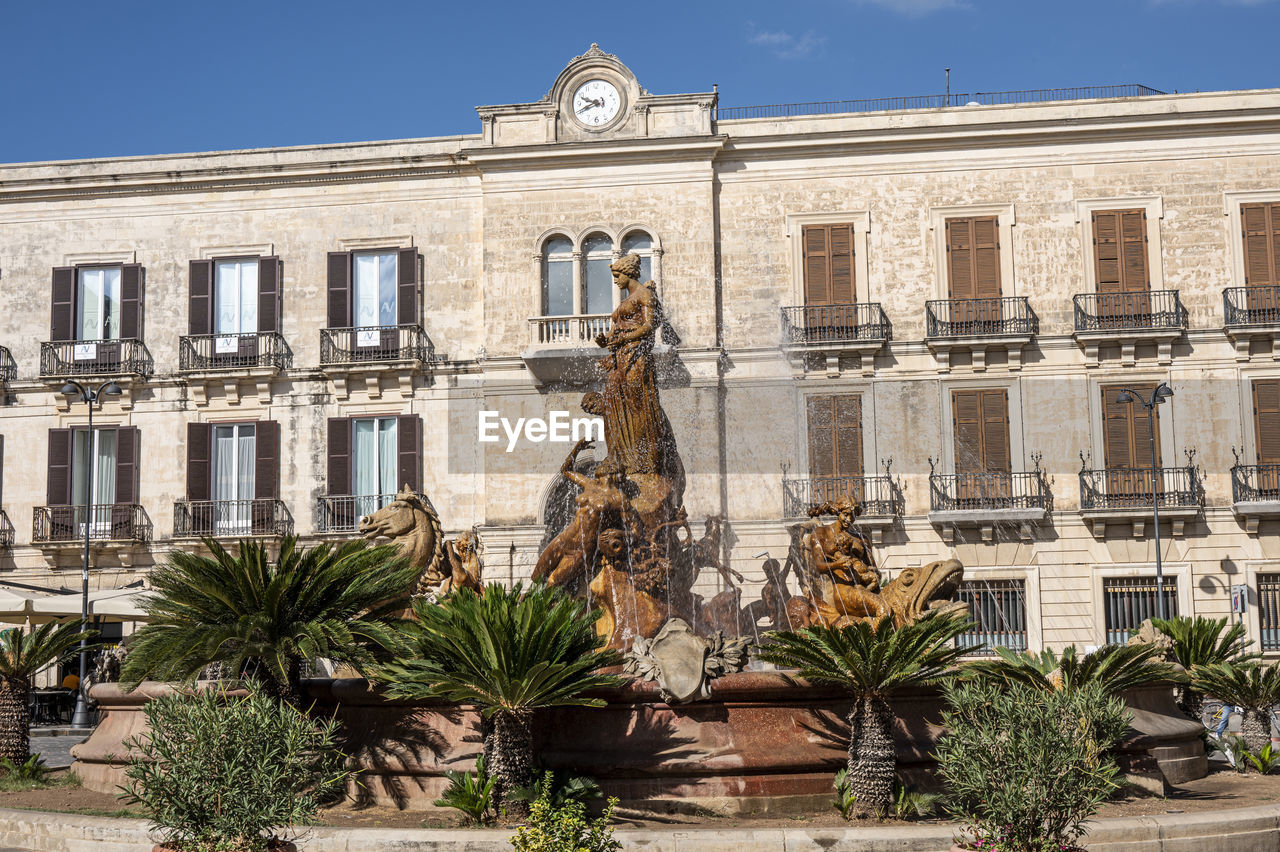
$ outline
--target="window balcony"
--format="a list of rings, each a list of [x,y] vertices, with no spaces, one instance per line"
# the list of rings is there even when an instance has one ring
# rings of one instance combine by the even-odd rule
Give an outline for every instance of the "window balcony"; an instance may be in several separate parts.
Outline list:
[[[371,398],[381,397],[381,379],[388,376],[406,398],[413,394],[413,377],[429,366],[435,357],[433,345],[420,324],[321,329],[320,367],[333,382],[340,399],[346,399],[351,388],[363,380]]]
[[[174,508],[174,538],[220,538],[279,537],[293,534],[294,521],[285,504],[279,499],[248,499],[242,500],[176,501]]]
[[[588,384],[596,377],[595,361],[605,353],[595,342],[596,335],[607,334],[611,329],[611,316],[607,314],[585,314],[581,315],[541,316],[529,318],[530,337],[528,346],[522,353],[522,360],[539,385],[564,384],[576,387]]]
[[[292,353],[282,335],[277,332],[259,332],[245,334],[184,336],[180,338],[179,369],[193,389],[196,405],[207,404],[209,387],[222,386],[232,402],[239,402],[240,386],[242,381],[255,385],[260,404],[269,403],[271,379],[291,365]]]
[[[17,377],[17,365],[10,351],[7,347],[0,346],[0,385],[4,385],[14,381]]]
[[[15,541],[15,527],[4,510],[0,508],[0,549],[7,549],[12,547]]]
[[[783,485],[784,516],[788,518],[806,518],[810,507],[842,497],[853,497],[863,507],[858,519],[859,526],[871,531],[873,543],[880,545],[884,529],[890,527],[903,511],[903,496],[897,482],[888,475],[858,476],[814,476],[784,476]]]
[[[87,516],[89,520],[88,530],[91,547],[100,550],[118,551],[122,555],[137,545],[150,543],[152,536],[152,523],[141,504],[95,504],[88,513],[83,505],[34,506],[32,542],[54,552],[74,553],[84,546]]]
[[[1233,513],[1245,523],[1247,532],[1251,535],[1257,535],[1260,521],[1267,518],[1280,518],[1280,464],[1246,465],[1237,463],[1231,469],[1233,500]]]
[[[999,298],[932,300],[926,302],[926,342],[938,361],[938,372],[950,372],[952,351],[967,350],[971,353],[973,371],[985,371],[989,352],[993,350],[1007,353],[1009,370],[1021,370],[1021,351],[1038,334],[1038,319],[1025,297],[1003,297]]]
[[[1223,292],[1225,332],[1236,348],[1237,361],[1248,361],[1252,342],[1257,339],[1270,345],[1272,360],[1280,360],[1280,286],[1270,285],[1225,288]]]
[[[107,340],[42,342],[41,347],[40,378],[53,385],[59,385],[71,378],[114,381],[122,388],[121,405],[126,409],[131,408],[133,384],[151,376],[155,370],[152,356],[143,342],[135,337]],[[66,408],[70,404],[66,398],[60,398],[59,404]]]
[[[802,371],[825,368],[829,375],[839,375],[841,356],[851,356],[856,368],[869,375],[874,370],[874,356],[892,337],[891,324],[879,303],[849,303],[847,304],[790,306],[781,308],[783,347],[795,366]]]
[[[1122,362],[1126,366],[1136,365],[1136,346],[1140,343],[1156,344],[1158,364],[1172,364],[1172,343],[1184,334],[1188,317],[1177,290],[1161,290],[1146,292],[1077,294],[1073,297],[1075,338],[1084,350],[1088,366],[1100,366],[1100,347],[1107,344],[1119,344]]]
[[[930,522],[940,527],[947,543],[954,542],[956,528],[962,527],[978,527],[985,541],[993,541],[997,527],[1014,524],[1025,542],[1032,539],[1031,525],[1044,520],[1053,507],[1053,499],[1043,472],[1039,469],[1027,472],[985,472],[950,474],[930,473]]]
[[[321,534],[344,533],[355,533],[362,518],[393,502],[396,498],[396,494],[383,494],[381,495],[326,495],[317,499],[317,531]]]
[[[1204,502],[1203,486],[1195,466],[1156,468],[1085,469],[1079,472],[1082,516],[1091,524],[1095,538],[1104,539],[1107,525],[1132,524],[1134,537],[1142,537],[1147,522],[1153,519],[1153,496],[1158,499],[1161,520],[1171,522],[1174,537],[1182,537],[1186,521],[1200,513]]]

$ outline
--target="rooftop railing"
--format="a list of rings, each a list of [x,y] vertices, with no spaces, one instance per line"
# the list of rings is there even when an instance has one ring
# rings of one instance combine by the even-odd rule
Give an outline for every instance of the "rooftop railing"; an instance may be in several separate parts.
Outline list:
[[[293,534],[294,520],[282,500],[261,498],[241,500],[176,501],[174,509],[174,538],[200,537],[227,538],[254,537],[276,537]]]
[[[1076,332],[1175,329],[1186,328],[1186,312],[1177,289],[1140,292],[1076,294],[1073,298]]]
[[[342,365],[381,361],[419,361],[425,364],[432,360],[434,353],[432,343],[421,326],[416,324],[407,325],[337,328],[321,328],[321,366]]]
[[[143,507],[137,504],[94,504],[88,513],[84,505],[35,506],[33,518],[33,542],[42,543],[77,542],[84,539],[86,517],[89,521],[89,539],[99,541],[130,541],[145,543],[151,540],[152,524]]]
[[[219,334],[184,336],[180,338],[179,369],[184,372],[230,370],[263,367],[274,367],[282,370],[288,366],[292,354],[282,335],[277,332],[259,332],[242,334]]]
[[[1038,318],[1032,310],[1026,297],[1001,297],[997,298],[932,300],[926,302],[926,337],[938,339],[983,336],[1028,336],[1038,334]]]
[[[118,376],[127,375],[150,376],[153,372],[154,366],[151,354],[141,340],[130,338],[105,340],[42,342],[41,348],[40,377],[45,378],[58,378],[76,376]]]
[[[891,324],[879,303],[847,303],[849,304],[788,306],[781,308],[783,335],[786,342],[796,344],[814,344],[864,341],[868,342],[887,341],[891,339]]]
[[[1129,468],[1082,470],[1080,474],[1081,510],[1110,510],[1127,509],[1144,510],[1152,507],[1153,495],[1158,497],[1160,508],[1193,508],[1203,505],[1204,493],[1195,466],[1154,469]]]
[[[930,475],[931,511],[982,511],[1016,509],[1040,509],[1048,511],[1052,509],[1052,497],[1042,471],[1023,472],[984,472]]]
[[[810,507],[842,497],[854,497],[862,506],[862,517],[892,517],[901,515],[903,508],[903,497],[897,484],[889,475],[872,475],[824,476],[807,476],[784,477],[784,513],[786,517],[805,517]]]
[[[1249,286],[1225,288],[1223,292],[1225,325],[1229,327],[1250,326],[1280,326],[1280,286],[1272,285]]]

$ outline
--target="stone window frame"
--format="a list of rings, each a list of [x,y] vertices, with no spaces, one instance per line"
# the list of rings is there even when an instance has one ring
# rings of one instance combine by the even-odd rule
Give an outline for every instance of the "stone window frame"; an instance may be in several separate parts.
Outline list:
[[[1085,652],[1089,653],[1106,645],[1104,579],[1129,578],[1153,578],[1157,575],[1154,559],[1150,561],[1086,565],[1090,576],[1094,646],[1084,648]],[[1162,560],[1162,573],[1165,579],[1176,578],[1177,588],[1177,608],[1180,615],[1194,615],[1192,565],[1190,561],[1179,561]]]
[[[1022,565],[991,567],[966,565],[964,581],[997,580],[1021,580],[1024,584],[1024,599],[1026,606],[1025,616],[1027,627],[1027,652],[1038,653],[1045,648],[1043,631],[1041,597],[1041,576],[1039,566],[1031,565]],[[980,657],[995,656],[991,653]]]
[[[1265,558],[1244,559],[1237,562],[1229,557],[1225,557],[1219,560],[1220,574],[1214,576],[1223,581],[1222,593],[1227,599],[1228,609],[1230,600],[1230,589],[1232,585],[1243,583],[1247,587],[1248,601],[1247,610],[1242,619],[1246,626],[1246,638],[1253,646],[1253,650],[1261,651],[1261,622],[1258,595],[1258,575],[1280,574],[1280,560]],[[1237,567],[1243,562],[1243,572],[1226,570],[1228,562]],[[1274,660],[1277,656],[1277,651],[1269,651],[1265,653],[1266,660]]]
[[[1107,386],[1169,383],[1172,388],[1173,382],[1169,372],[1147,371],[1128,371],[1089,376],[1088,387],[1090,459],[1088,469],[1095,470],[1105,470],[1105,424],[1102,406],[1102,387]],[[1176,467],[1181,465],[1175,463],[1179,457],[1171,454],[1181,452],[1177,445],[1174,425],[1176,420],[1179,395],[1175,395],[1160,405],[1166,413],[1159,415],[1158,425],[1162,467]],[[1140,404],[1136,401],[1132,405]]]
[[[269,243],[201,247],[198,252],[198,260],[214,260],[240,258],[265,257],[275,256],[274,243]]]
[[[819,386],[806,387],[795,394],[796,423],[800,424],[796,438],[797,475],[808,478],[815,475],[811,469],[809,440],[808,401],[810,396],[827,396],[856,395],[861,396],[863,476],[876,476],[881,472],[876,442],[875,383],[866,378],[852,378],[848,380],[837,380],[823,383]]]
[[[1245,287],[1245,264],[1243,242],[1241,235],[1243,227],[1241,205],[1249,203],[1280,203],[1280,188],[1240,191],[1229,191],[1223,193],[1224,214],[1230,263],[1230,276],[1227,287]]]
[[[137,264],[136,249],[111,252],[92,252],[70,253],[64,254],[62,266],[75,267],[105,267]]]
[[[1164,216],[1163,199],[1161,195],[1087,199],[1076,199],[1075,204],[1075,216],[1081,239],[1084,288],[1082,292],[1088,294],[1097,293],[1097,275],[1094,247],[1093,213],[1098,211],[1142,209],[1146,212],[1147,265],[1149,289],[1153,291],[1166,289],[1164,278],[1162,242],[1162,223]]]
[[[1016,207],[1014,202],[992,202],[943,206],[931,206],[928,210],[928,228],[931,233],[935,276],[933,299],[950,300],[947,264],[946,221],[950,219],[989,216],[996,215],[999,246],[1001,297],[1005,298],[1019,296],[1015,274],[1013,230],[1016,225]]]
[[[1022,384],[1017,377],[1002,377],[984,374],[980,376],[951,379],[939,383],[940,398],[939,403],[941,433],[942,437],[937,472],[941,474],[956,474],[954,421],[952,407],[952,390],[989,390],[1002,389],[1006,391],[1008,408],[1010,469],[1011,474],[1028,472],[1024,430]]]
[[[869,235],[871,227],[869,208],[824,212],[794,212],[785,214],[784,235],[787,239],[790,253],[792,305],[804,305],[805,282],[804,277],[803,232],[804,226],[849,223],[854,226],[854,285],[855,303],[874,302],[869,276]]]
[[[585,255],[583,245],[587,237],[596,234],[604,234],[612,241],[614,261],[622,257],[621,244],[627,237],[636,232],[643,232],[649,236],[651,243],[650,253],[652,277],[662,295],[662,262],[663,250],[661,238],[656,229],[641,223],[631,223],[618,228],[602,224],[594,224],[578,229],[560,226],[549,228],[540,233],[534,242],[534,248],[531,255],[534,302],[537,306],[536,316],[542,316],[543,265],[545,245],[548,240],[557,236],[567,238],[572,244],[572,278],[574,285],[573,296],[574,312],[568,316],[583,316],[582,305],[582,291],[585,280]],[[612,304],[615,309],[620,303],[618,291],[614,287]]]
[[[1237,377],[1238,401],[1241,428],[1240,439],[1242,445],[1240,459],[1241,464],[1257,464],[1257,439],[1255,418],[1253,412],[1253,384],[1258,381],[1273,381],[1280,380],[1280,372],[1275,364],[1265,364],[1251,365],[1243,364]]]

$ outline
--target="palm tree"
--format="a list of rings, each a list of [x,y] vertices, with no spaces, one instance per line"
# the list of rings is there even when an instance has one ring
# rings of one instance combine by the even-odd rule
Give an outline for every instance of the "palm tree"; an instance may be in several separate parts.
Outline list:
[[[1273,707],[1280,702],[1280,662],[1267,666],[1255,661],[1240,663],[1220,663],[1198,666],[1191,671],[1191,680],[1193,687],[1203,693],[1212,695],[1227,703],[1243,708],[1242,735],[1249,750],[1257,753],[1270,742],[1270,714]]]
[[[282,539],[278,559],[271,562],[265,545],[242,540],[237,557],[209,538],[204,541],[212,557],[176,551],[150,575],[154,594],[145,606],[150,621],[133,636],[122,666],[121,679],[130,688],[144,679],[193,681],[205,667],[219,662],[230,672],[262,675],[262,688],[295,706],[301,705],[301,674],[305,661],[321,657],[362,670],[405,649],[402,612],[418,571],[397,555],[394,546],[371,547],[360,539],[334,547],[325,543],[309,549],[299,547],[295,536]]]
[[[971,621],[932,611],[915,623],[897,629],[891,619],[882,619],[876,626],[863,621],[840,628],[816,626],[800,630],[768,633],[758,656],[777,665],[797,668],[802,678],[844,686],[854,697],[849,714],[848,779],[860,806],[882,815],[890,805],[897,763],[892,733],[895,715],[891,701],[894,691],[939,681],[965,650],[951,646],[952,640],[972,626]]]
[[[510,798],[515,788],[531,786],[534,757],[531,726],[535,711],[556,706],[602,706],[603,699],[583,695],[587,690],[621,684],[622,678],[597,673],[597,669],[620,663],[620,655],[605,648],[605,639],[594,631],[598,614],[557,590],[537,583],[526,590],[519,583],[509,590],[491,583],[479,595],[463,587],[436,605],[415,599],[413,608],[418,620],[412,657],[390,663],[375,671],[375,677],[387,684],[390,695],[415,700],[437,698],[477,706],[481,711],[485,766],[495,781],[495,802],[521,814],[528,806]]]
[[[1209,619],[1199,616],[1192,618],[1183,616],[1170,619],[1152,619],[1153,626],[1173,640],[1173,649],[1178,662],[1189,672],[1198,666],[1232,662],[1243,662],[1258,659],[1260,654],[1247,652],[1249,642],[1243,622],[1227,627],[1228,618]],[[1179,704],[1184,713],[1198,721],[1202,719],[1204,693],[1189,684],[1182,689]]]
[[[1160,648],[1150,645],[1107,645],[1083,656],[1078,655],[1075,646],[1067,646],[1059,656],[1047,649],[1040,654],[1016,653],[1004,648],[994,649],[999,659],[975,661],[964,666],[966,677],[1026,683],[1045,689],[1076,688],[1092,683],[1099,683],[1107,694],[1117,696],[1129,689],[1153,683],[1186,679],[1173,665],[1160,661]]]
[[[0,759],[19,765],[26,761],[29,755],[30,711],[28,701],[32,686],[31,680],[37,672],[49,666],[54,666],[79,654],[79,643],[96,635],[96,631],[82,631],[80,621],[63,623],[51,622],[33,628],[29,633],[18,627],[0,631]]]

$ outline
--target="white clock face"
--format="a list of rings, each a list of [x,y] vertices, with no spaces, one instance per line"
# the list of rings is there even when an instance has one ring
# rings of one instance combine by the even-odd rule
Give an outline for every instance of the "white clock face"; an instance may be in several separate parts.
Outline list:
[[[573,95],[572,104],[573,113],[577,120],[590,127],[598,127],[606,125],[616,117],[621,107],[621,97],[616,87],[611,83],[602,79],[592,79],[580,85]]]

